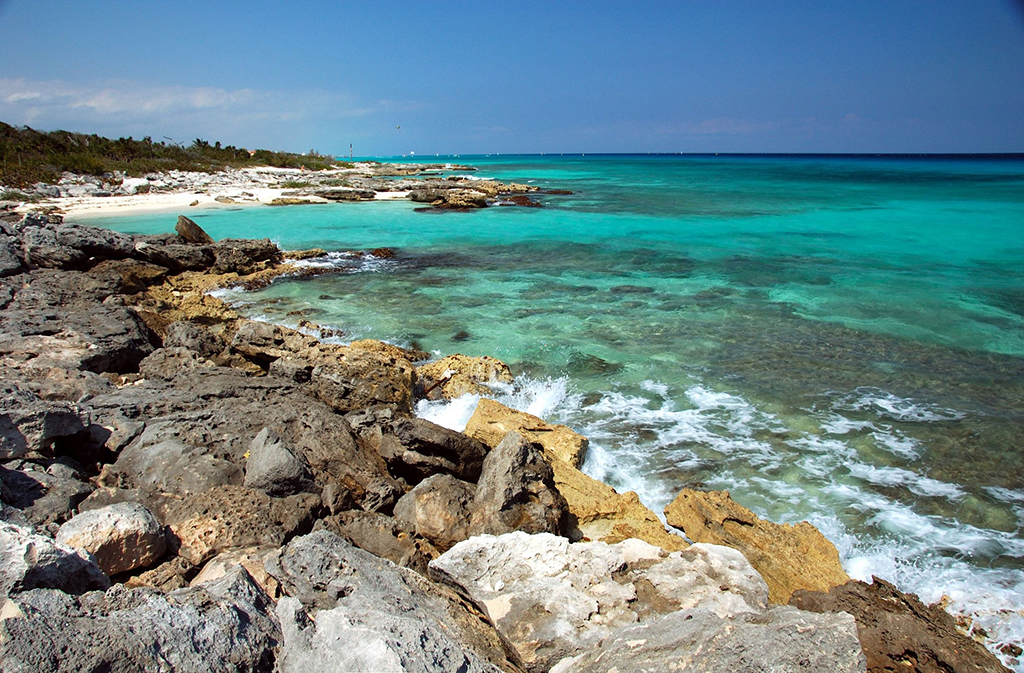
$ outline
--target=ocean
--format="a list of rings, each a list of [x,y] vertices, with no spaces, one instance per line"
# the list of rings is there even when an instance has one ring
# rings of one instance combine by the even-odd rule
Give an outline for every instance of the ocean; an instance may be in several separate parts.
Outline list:
[[[538,195],[542,208],[496,207],[470,212],[419,212],[407,201],[283,207],[227,207],[187,213],[214,237],[269,237],[285,248],[321,247],[336,252],[328,262],[338,273],[307,279],[282,280],[259,292],[222,292],[248,316],[293,326],[302,318],[341,329],[351,339],[376,338],[441,354],[493,355],[510,364],[518,383],[494,394],[500,401],[573,428],[592,440],[584,471],[622,490],[633,490],[657,513],[684,487],[729,490],[735,500],[776,523],[809,520],[836,544],[849,575],[868,581],[875,574],[932,603],[947,596],[951,612],[969,617],[990,636],[989,647],[1024,642],[1024,157],[530,155],[426,158],[475,165],[477,175],[573,192],[569,195]],[[156,214],[79,221],[137,233],[171,232],[175,216]],[[466,398],[449,403],[420,403],[419,415],[460,430],[477,400]],[[386,246],[396,250],[392,259],[365,261],[344,252]]]

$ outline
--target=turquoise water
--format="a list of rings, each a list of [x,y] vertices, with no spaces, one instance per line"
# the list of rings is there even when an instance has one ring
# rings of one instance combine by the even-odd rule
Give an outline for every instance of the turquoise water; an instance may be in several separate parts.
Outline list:
[[[1024,191],[1024,160],[931,158],[606,156],[455,158],[479,167],[478,175],[573,191],[573,195],[540,195],[544,208],[494,208],[471,212],[422,213],[408,202],[207,210],[190,214],[214,237],[270,237],[286,248],[317,247],[340,251],[388,246],[397,250],[395,259],[367,264],[341,254],[331,261],[337,273],[312,279],[282,281],[259,293],[229,293],[251,315],[294,326],[301,317],[343,329],[350,338],[372,337],[443,353],[487,354],[502,358],[519,374],[519,386],[496,395],[505,402],[567,424],[592,438],[586,471],[620,488],[635,490],[657,512],[685,485],[729,489],[737,500],[774,521],[811,520],[838,546],[849,574],[864,580],[876,573],[933,602],[945,594],[998,642],[1020,642],[1024,634]],[[87,221],[121,230],[151,233],[171,230],[175,219],[167,214]],[[456,428],[467,420],[474,399],[421,407],[418,413]]]

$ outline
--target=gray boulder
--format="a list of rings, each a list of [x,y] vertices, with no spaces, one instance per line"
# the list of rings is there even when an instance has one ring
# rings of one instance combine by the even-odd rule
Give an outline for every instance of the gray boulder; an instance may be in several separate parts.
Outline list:
[[[152,671],[174,671],[178,673],[205,673],[209,671],[267,672],[274,670],[274,651],[282,637],[271,600],[241,567],[221,578],[195,587],[180,589],[167,594],[148,588],[127,589],[120,584],[103,594],[94,593],[77,598],[56,591],[38,590],[19,595],[8,604],[7,618],[0,623],[0,657],[4,670],[13,673],[100,671],[115,673],[142,673]]]
[[[440,550],[445,551],[471,535],[470,518],[470,507],[477,492],[476,486],[446,474],[438,474],[427,478],[402,497],[394,507],[395,521],[404,529],[428,540]]]
[[[18,250],[15,238],[0,233],[0,277],[7,276],[18,272],[22,267],[22,263],[17,254]]]
[[[555,486],[553,470],[544,457],[542,447],[531,443],[517,433],[511,431],[486,457],[472,506],[471,529],[474,534],[499,534],[516,531],[564,535],[568,527],[569,510],[567,502]]]
[[[264,427],[251,442],[245,470],[244,486],[251,488],[260,489],[273,496],[284,496],[315,490],[315,484],[303,454],[292,451],[271,429]]]
[[[426,576],[428,563],[439,555],[438,550],[429,542],[413,537],[405,531],[395,519],[381,513],[353,510],[341,512],[317,521],[313,530],[327,530],[335,533],[354,545],[377,556],[387,559],[399,566],[410,568]]]
[[[60,544],[47,537],[35,534],[30,529],[0,521],[0,595],[6,596],[38,588],[58,589],[69,594],[78,594],[97,589],[105,589],[110,586],[110,581],[98,567],[89,553]]]
[[[44,401],[24,386],[14,381],[8,381],[0,385],[0,459],[20,458],[30,453],[49,451],[56,439],[77,434],[86,428],[89,419],[77,406],[64,402]]]
[[[563,660],[551,669],[551,673],[604,673],[611,670],[626,673],[657,673],[668,670],[684,670],[696,673],[765,673],[804,673],[810,671],[826,671],[837,673],[857,673],[866,671],[866,660],[861,648],[854,619],[846,613],[815,614],[780,605],[760,614],[745,613],[726,619],[710,611],[697,608],[670,613],[635,626],[622,628],[595,648],[581,655]]]
[[[215,258],[214,252],[210,246],[169,243],[162,245],[156,245],[143,241],[135,243],[136,254],[144,259],[177,272],[189,270],[201,270],[209,268],[214,264]]]
[[[433,584],[414,573],[352,546],[334,533],[319,531],[297,538],[266,561],[266,570],[279,581],[287,598],[279,602],[278,613],[284,636],[278,660],[282,671],[343,670],[472,671],[517,670],[499,635],[485,623],[480,613],[446,589]]]
[[[207,329],[187,321],[176,321],[167,326],[163,344],[165,348],[178,347],[186,348],[207,358],[211,358],[223,352],[226,346],[223,338]]]
[[[166,551],[166,540],[163,527],[152,513],[140,504],[124,502],[80,513],[62,525],[55,538],[57,543],[84,550],[92,554],[101,570],[110,575],[116,574],[150,566],[160,559]]]
[[[213,366],[210,362],[194,351],[181,347],[166,347],[155,350],[139,363],[139,373],[146,378],[172,379],[181,372],[192,369]]]
[[[3,499],[23,512],[27,522],[39,526],[62,523],[70,518],[77,507],[95,490],[66,459],[39,462],[11,461],[0,467],[4,488]]]

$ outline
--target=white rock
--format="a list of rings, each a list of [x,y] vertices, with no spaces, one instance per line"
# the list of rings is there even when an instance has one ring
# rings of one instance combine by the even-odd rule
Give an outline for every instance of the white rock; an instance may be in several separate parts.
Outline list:
[[[109,575],[145,567],[160,559],[166,550],[166,541],[163,528],[152,513],[140,504],[126,502],[80,513],[61,526],[56,537],[56,542],[91,552],[101,569]]]

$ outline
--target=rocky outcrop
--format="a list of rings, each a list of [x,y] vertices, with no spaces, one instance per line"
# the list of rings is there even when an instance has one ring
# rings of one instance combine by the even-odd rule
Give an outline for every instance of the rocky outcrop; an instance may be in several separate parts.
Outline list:
[[[916,595],[902,593],[891,584],[875,577],[872,584],[854,581],[831,588],[828,593],[796,589],[790,600],[791,605],[816,613],[849,613],[856,621],[860,640],[870,673],[898,671],[977,673],[1008,670],[984,646],[959,632],[953,618],[940,607],[923,605]]]
[[[399,520],[380,513],[351,510],[342,512],[317,520],[314,530],[327,530],[340,536],[357,547],[377,556],[387,559],[399,566],[406,567],[426,576],[428,563],[441,553],[429,541],[429,536],[415,537],[406,531],[410,529]]]
[[[760,519],[749,510],[734,502],[726,491],[703,492],[685,489],[665,509],[667,522],[685,532],[691,540],[726,545],[740,550],[768,583],[772,603],[786,604],[796,589],[826,591],[849,580],[839,561],[838,550],[815,527],[806,522],[780,525]]]
[[[780,606],[760,614],[744,613],[731,618],[725,618],[702,609],[685,610],[665,615],[639,625],[622,629],[593,649],[579,656],[564,660],[551,669],[551,673],[604,673],[608,671],[623,673],[653,673],[669,670],[684,670],[696,673],[761,673],[769,669],[773,673],[802,673],[806,671],[828,671],[832,673],[859,673],[865,670],[864,657],[856,637],[856,627],[851,617],[845,614],[815,614]]]
[[[265,427],[256,436],[250,444],[245,470],[244,486],[265,491],[268,495],[280,497],[315,490],[315,485],[309,467],[303,454],[292,450],[271,430]]]
[[[544,447],[545,455],[551,460],[561,460],[575,468],[579,468],[584,460],[589,443],[588,439],[570,429],[566,426],[550,424],[531,414],[513,409],[487,398],[481,398],[464,431],[468,435],[477,439],[489,446],[496,446],[510,432],[517,432],[529,441],[539,443]]]
[[[485,445],[467,436],[419,418],[398,417],[388,424],[386,433],[382,433],[379,450],[393,473],[414,484],[434,474],[450,474],[460,479],[475,482],[480,476],[487,450]]]
[[[556,487],[552,469],[545,459],[540,446],[531,443],[515,432],[508,434],[486,457],[471,508],[470,529],[473,534],[498,534],[515,531],[530,533],[552,533],[563,536],[567,532],[569,511],[565,500]]]
[[[197,673],[215,670],[266,672],[273,670],[275,648],[282,638],[271,600],[242,568],[216,581],[163,594],[153,589],[126,589],[120,584],[104,594],[87,594],[79,598],[58,591],[37,590],[18,595],[5,606],[5,618],[0,623],[0,657],[4,670],[13,673],[92,671],[133,672],[173,670],[178,673]]]
[[[126,502],[80,513],[62,525],[55,539],[57,543],[84,550],[92,554],[97,564],[104,573],[112,575],[150,566],[160,559],[166,551],[166,541],[163,528],[151,512],[140,504]]]
[[[499,360],[488,356],[476,357],[454,354],[417,368],[417,373],[424,381],[425,387],[436,386],[445,399],[453,399],[466,394],[488,395],[492,393],[494,387],[503,384],[510,384],[513,380],[511,372],[507,365]]]
[[[612,546],[604,543],[575,543],[550,534],[530,535],[517,531],[497,537],[481,535],[460,543],[430,564],[431,577],[450,584],[484,607],[494,625],[514,646],[529,670],[543,672],[565,657],[577,655],[600,644],[618,629],[652,617],[700,605],[725,616],[743,612],[762,613],[767,606],[767,586],[739,553],[724,547],[700,544],[673,554],[635,539]]]
[[[457,543],[471,536],[470,512],[477,489],[476,485],[457,479],[449,474],[438,474],[428,478],[417,485],[399,500],[394,509],[394,519],[399,526],[429,541],[441,551],[446,551]]]
[[[110,586],[110,581],[96,564],[93,558],[88,552],[72,548],[35,533],[31,529],[0,521],[0,595],[7,596],[35,589],[56,589],[68,594],[78,594],[97,589],[105,589]]]
[[[530,415],[510,409],[492,400],[482,399],[466,428],[466,434],[492,446],[498,444],[500,429],[521,427],[536,442],[543,447],[545,456],[552,468],[556,487],[567,503],[570,512],[569,535],[574,539],[614,543],[633,538],[641,539],[671,551],[684,549],[687,545],[683,538],[668,532],[655,514],[641,503],[637,495],[631,492],[620,494],[613,488],[584,474],[560,456],[571,458],[575,455],[573,449],[584,445],[583,438],[570,431],[551,431],[534,428],[557,427],[538,424]]]
[[[0,477],[3,487],[0,498],[20,511],[29,524],[48,528],[68,520],[82,501],[87,498],[94,489],[85,479],[78,466],[69,458],[31,461],[18,460],[5,463],[0,469]]]
[[[186,243],[197,245],[210,245],[214,244],[214,240],[198,225],[192,220],[185,216],[179,216],[175,227],[175,231],[183,240]]]
[[[356,548],[330,532],[320,531],[296,539],[266,561],[267,571],[279,581],[288,598],[277,605],[284,634],[278,665],[285,671],[317,670],[313,666],[330,665],[332,670],[515,671],[502,642],[470,604],[408,570],[404,570]]]

